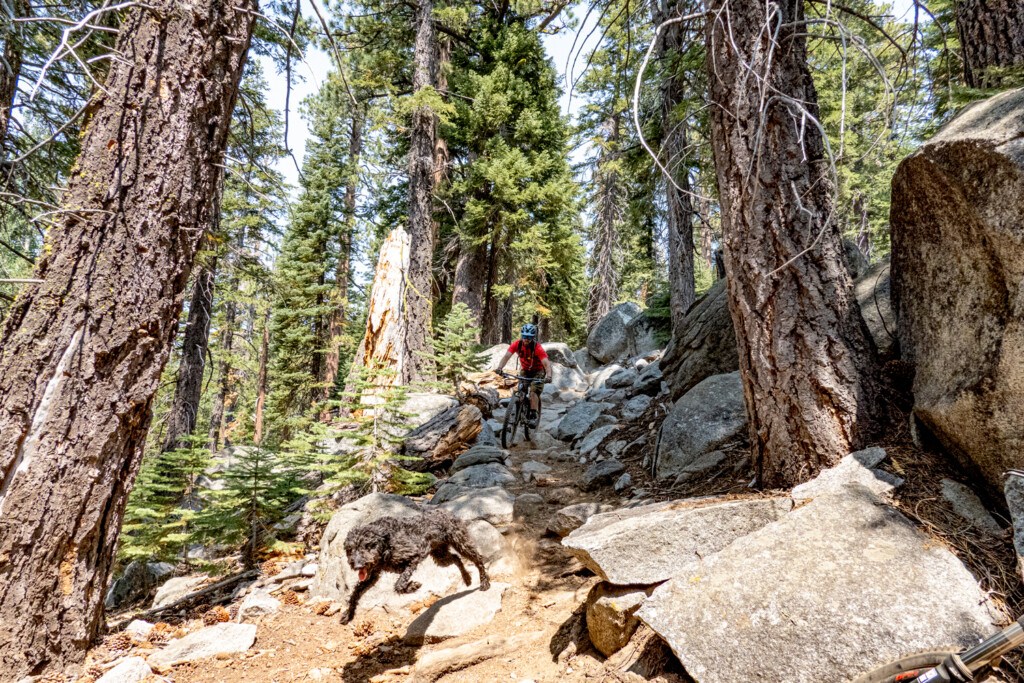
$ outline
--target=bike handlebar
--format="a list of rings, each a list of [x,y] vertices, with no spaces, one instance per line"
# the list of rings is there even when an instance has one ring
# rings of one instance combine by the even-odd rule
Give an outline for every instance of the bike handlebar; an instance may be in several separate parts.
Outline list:
[[[545,377],[528,377],[509,374],[510,373],[500,372],[499,375],[504,378],[509,379],[513,379],[527,381],[542,381],[546,383],[551,381]]]

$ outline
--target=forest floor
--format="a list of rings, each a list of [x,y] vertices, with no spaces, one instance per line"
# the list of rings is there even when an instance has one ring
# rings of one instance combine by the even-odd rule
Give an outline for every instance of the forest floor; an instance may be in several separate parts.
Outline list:
[[[278,612],[261,617],[254,646],[243,654],[182,665],[164,673],[164,680],[175,683],[333,681],[349,683],[381,683],[395,681],[441,681],[447,683],[478,681],[548,682],[559,681],[615,681],[642,680],[622,670],[636,659],[623,656],[607,661],[590,646],[583,623],[583,608],[588,592],[598,579],[565,550],[556,537],[544,535],[548,520],[543,509],[514,523],[504,536],[512,550],[509,571],[495,574],[491,579],[509,584],[495,620],[457,638],[420,646],[406,645],[401,638],[415,615],[390,617],[377,612],[356,618],[351,625],[341,625],[337,616],[319,616],[307,604],[283,605]],[[558,506],[591,500],[621,505],[623,500],[608,488],[592,493],[581,493],[575,485],[584,467],[561,454],[569,447],[529,451],[529,442],[510,449],[514,470],[531,459],[552,467],[539,483],[520,481],[508,489],[515,494],[557,489],[573,492],[573,498],[560,501]],[[457,671],[425,673],[412,667],[427,654],[484,641],[507,644],[503,653]],[[671,673],[660,680],[682,680]]]

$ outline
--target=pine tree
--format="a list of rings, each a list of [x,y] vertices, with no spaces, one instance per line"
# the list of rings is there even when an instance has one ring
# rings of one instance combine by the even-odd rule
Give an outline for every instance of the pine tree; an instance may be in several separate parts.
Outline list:
[[[475,330],[471,310],[463,303],[459,302],[454,305],[445,317],[432,340],[433,360],[437,373],[437,386],[443,390],[448,389],[453,391],[457,398],[461,398],[461,384],[468,374],[479,370],[481,363],[478,353]]]

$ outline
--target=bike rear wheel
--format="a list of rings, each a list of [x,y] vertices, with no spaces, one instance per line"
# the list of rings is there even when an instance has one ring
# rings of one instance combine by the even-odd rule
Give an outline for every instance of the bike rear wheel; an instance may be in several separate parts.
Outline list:
[[[515,435],[520,419],[519,400],[514,400],[509,402],[504,419],[501,439],[502,447],[506,449],[515,442]]]
[[[902,683],[912,681],[918,676],[939,665],[951,654],[958,652],[963,649],[951,646],[943,649],[917,652],[881,666],[854,679],[852,683]]]

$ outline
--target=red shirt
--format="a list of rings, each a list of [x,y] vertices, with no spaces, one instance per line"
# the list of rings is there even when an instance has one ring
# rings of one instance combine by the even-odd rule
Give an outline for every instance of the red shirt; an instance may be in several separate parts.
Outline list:
[[[547,354],[540,344],[535,342],[531,344],[526,344],[521,340],[517,340],[509,346],[508,353],[519,355],[519,360],[522,371],[534,371],[543,370],[543,365],[542,361],[548,358]]]

